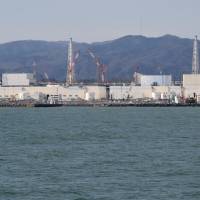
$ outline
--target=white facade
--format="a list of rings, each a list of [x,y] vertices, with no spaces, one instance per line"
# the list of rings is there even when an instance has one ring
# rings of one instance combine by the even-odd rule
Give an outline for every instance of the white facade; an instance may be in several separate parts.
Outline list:
[[[122,86],[110,86],[110,99],[117,100],[137,99],[142,98],[148,97],[151,98],[151,87],[145,87],[129,85],[124,85]]]
[[[89,94],[89,99],[92,100],[97,100],[106,99],[106,87],[104,86],[99,86],[87,85],[89,86],[85,86],[86,90],[86,94],[85,98],[88,97]]]
[[[31,84],[35,83],[36,81],[34,78],[33,74],[29,73],[6,73],[2,74],[2,86],[29,86]]]
[[[39,99],[41,95],[50,96],[61,99],[64,101],[79,100],[98,100],[105,99],[106,97],[106,87],[102,86],[68,86],[68,87],[60,85],[48,85],[46,86],[29,86],[17,87],[19,86],[11,87],[0,87],[0,99],[17,99],[15,100],[32,99],[39,100]],[[89,93],[92,97],[92,99],[90,98],[86,99]]]
[[[143,98],[162,99],[169,99],[171,95],[177,96],[181,96],[181,87],[179,86],[141,86],[125,85],[123,86],[110,86],[110,99],[114,100],[118,100],[137,99]]]
[[[143,86],[150,86],[154,85],[161,86],[171,86],[172,84],[172,76],[170,75],[141,75],[140,80],[141,81],[140,85]]]
[[[200,74],[184,74],[183,77],[183,86],[185,87],[192,86],[192,87],[196,86],[200,86]]]
[[[107,95],[106,88],[105,86],[95,86],[91,85],[87,86],[68,86],[68,87],[60,85],[48,85],[46,86],[32,86],[16,87],[18,86],[12,87],[0,87],[0,99],[7,99],[20,100],[31,99],[40,100],[43,96],[43,98],[49,96],[55,99],[59,99],[64,101],[81,100],[91,101],[94,100],[101,100],[106,99]],[[200,86],[190,86],[186,87],[176,86],[144,86],[124,85],[121,86],[110,86],[110,99],[115,100],[126,100],[146,98],[157,99],[172,99],[172,97],[179,97],[183,96],[186,98],[191,97],[195,94],[200,97]]]
[[[200,102],[200,74],[184,74],[183,77],[183,84],[184,96],[185,98],[194,97],[196,98],[197,96],[197,102]]]

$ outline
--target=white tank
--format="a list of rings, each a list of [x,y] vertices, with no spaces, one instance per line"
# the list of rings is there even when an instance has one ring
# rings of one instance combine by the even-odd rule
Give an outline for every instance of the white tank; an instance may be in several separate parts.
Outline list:
[[[88,101],[89,101],[89,95],[88,91],[85,95],[85,100]]]
[[[161,99],[163,100],[167,99],[167,97],[166,93],[161,93]]]
[[[161,94],[157,92],[152,92],[152,98],[155,100],[159,100],[161,98]]]
[[[19,92],[17,96],[19,100],[24,100],[24,94],[25,93],[21,92],[20,93]]]
[[[18,99],[21,100],[27,100],[31,98],[29,93],[27,92],[22,92],[18,93]]]
[[[89,92],[91,93],[87,92],[85,95],[85,100],[87,101],[91,100],[95,100],[95,93],[93,92]]]
[[[177,96],[175,96],[174,101],[177,105],[179,102],[179,100]]]

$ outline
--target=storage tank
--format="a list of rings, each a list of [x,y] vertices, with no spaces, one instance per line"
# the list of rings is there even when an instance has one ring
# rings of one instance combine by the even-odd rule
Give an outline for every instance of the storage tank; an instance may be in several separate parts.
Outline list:
[[[174,102],[174,103],[178,104],[179,102],[179,98],[176,96],[175,95]]]
[[[159,100],[161,98],[161,94],[158,92],[152,92],[152,98],[155,100]]]
[[[86,92],[85,97],[85,99],[86,101],[95,100],[95,93],[93,92]]]
[[[89,101],[89,93],[87,91],[85,95],[85,100],[88,101]]]
[[[168,97],[166,93],[161,93],[160,98],[162,99],[160,100],[164,100],[168,99]]]
[[[26,92],[22,92],[18,93],[18,99],[21,100],[27,100],[32,99],[32,96],[31,98],[30,93]]]

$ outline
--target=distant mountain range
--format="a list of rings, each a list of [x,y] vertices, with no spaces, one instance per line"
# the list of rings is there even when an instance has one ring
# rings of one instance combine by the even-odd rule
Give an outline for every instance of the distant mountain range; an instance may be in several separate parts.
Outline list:
[[[77,62],[76,69],[76,79],[80,81],[87,80],[91,81],[96,79],[96,66],[94,60],[88,55],[88,49],[91,49],[102,61],[107,67],[107,78],[111,81],[119,81],[121,80],[126,81],[131,80],[134,72],[137,71],[146,74],[172,74],[175,79],[180,79],[182,73],[190,73],[191,71],[192,49],[193,41],[190,39],[181,38],[170,35],[165,35],[161,37],[152,38],[141,36],[126,36],[115,40],[88,44],[89,43],[74,43],[75,49],[80,51],[80,56]],[[29,41],[18,41],[2,44],[0,44],[0,73],[7,72],[31,72],[35,70],[39,79],[42,79],[45,72],[47,73],[50,78],[61,81],[65,80],[66,74],[67,52],[67,41],[52,42],[28,40]]]

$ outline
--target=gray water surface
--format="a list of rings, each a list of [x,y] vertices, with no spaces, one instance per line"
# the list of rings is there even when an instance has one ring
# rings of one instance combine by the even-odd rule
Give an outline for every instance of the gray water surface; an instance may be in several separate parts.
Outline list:
[[[73,108],[0,108],[0,200],[97,200],[154,200],[158,199],[163,200],[200,200],[200,108],[83,108],[75,107]]]

